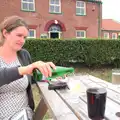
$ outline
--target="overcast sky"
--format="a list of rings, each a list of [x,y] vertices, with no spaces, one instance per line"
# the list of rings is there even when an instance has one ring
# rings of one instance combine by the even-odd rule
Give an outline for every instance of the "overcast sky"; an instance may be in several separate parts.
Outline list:
[[[119,21],[120,23],[120,0],[102,0],[103,4],[102,5],[102,14],[103,18],[113,19]]]

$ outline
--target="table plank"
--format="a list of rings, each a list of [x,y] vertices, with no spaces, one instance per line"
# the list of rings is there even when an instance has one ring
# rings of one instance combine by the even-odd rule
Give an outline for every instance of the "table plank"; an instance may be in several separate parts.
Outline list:
[[[112,119],[113,118],[114,119],[118,119],[118,118],[115,114],[118,112],[120,112],[119,107],[120,109],[120,95],[118,91],[116,94],[115,90],[116,91],[115,87],[113,92],[112,85],[111,83],[111,88],[109,88],[110,84],[109,82],[109,84],[106,89],[107,89],[107,97],[106,110],[106,114],[107,118]],[[86,86],[89,87],[93,86],[94,87],[100,87],[102,85],[103,87],[103,84],[99,83],[99,80],[94,77],[94,81],[93,79],[90,79],[89,76],[86,76],[84,77],[88,77],[88,79],[86,79],[85,78],[84,83],[86,83]],[[89,84],[87,83],[92,82]]]
[[[48,85],[49,84],[45,83],[38,82],[38,85],[42,94],[44,100],[47,106],[51,111],[54,119],[57,120],[78,120],[78,118],[74,114],[62,100],[59,96],[54,90],[48,90]]]
[[[118,88],[115,84],[115,87],[113,84],[103,81],[99,81],[101,80],[95,77],[93,77],[89,75],[90,76],[83,76],[82,79],[86,79],[81,81],[81,82],[85,84],[85,86],[89,87],[94,86],[92,87],[97,87],[102,86],[107,89],[107,97],[113,101],[120,105],[120,93]],[[80,77],[76,78],[76,79],[80,79],[78,78]],[[89,83],[91,84],[88,84]]]
[[[106,84],[107,87],[112,90],[118,93],[120,93],[120,85],[114,84],[111,83],[101,79],[93,76],[91,75],[85,75],[88,76],[91,81],[98,82],[98,80],[101,84],[102,83]],[[84,75],[84,77],[85,77],[85,76]]]
[[[73,110],[74,111],[76,112],[74,113],[78,115],[76,116],[82,117],[82,120],[90,119],[87,116],[87,106],[86,102],[87,102],[86,94],[86,90],[87,88],[92,86],[99,87],[101,86],[101,82],[103,82],[102,80],[96,79],[95,78],[95,77],[83,75],[78,75],[80,76],[73,76],[71,80],[70,81],[70,82],[73,86],[77,80],[78,84],[80,84],[81,89],[77,90],[76,92],[76,96],[80,97],[78,101],[77,102],[77,103],[72,102],[74,101],[74,95],[72,91],[70,90],[63,90],[57,91],[58,93]],[[117,91],[116,87],[112,87],[112,84],[104,82],[106,83],[108,88],[106,88],[107,90],[107,99],[106,106],[105,117],[106,115],[105,119],[112,120],[116,120],[120,119],[115,115],[117,112],[120,112],[120,99],[117,98],[118,97],[120,98],[120,94],[119,92],[115,92]],[[84,113],[84,117],[83,115]],[[84,90],[81,90],[82,89]]]

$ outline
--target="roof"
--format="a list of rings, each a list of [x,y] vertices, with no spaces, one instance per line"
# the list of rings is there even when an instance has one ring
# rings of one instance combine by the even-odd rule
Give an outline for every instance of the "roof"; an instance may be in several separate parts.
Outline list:
[[[88,0],[88,2],[102,2],[102,0]]]
[[[102,30],[111,30],[120,31],[120,22],[116,21],[112,19],[103,19],[102,22]]]

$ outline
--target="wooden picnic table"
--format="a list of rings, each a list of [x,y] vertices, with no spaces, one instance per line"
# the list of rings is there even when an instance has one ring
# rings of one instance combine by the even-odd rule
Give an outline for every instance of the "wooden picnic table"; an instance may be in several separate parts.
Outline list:
[[[37,82],[42,95],[42,98],[39,105],[37,109],[38,112],[36,112],[36,119],[34,120],[42,120],[48,108],[52,113],[53,117],[53,119],[58,120],[90,120],[88,116],[87,106],[87,102],[86,89],[90,87],[102,87],[106,88],[107,92],[107,96],[105,114],[105,119],[103,120],[120,120],[120,85],[115,85],[111,83],[107,82],[93,76],[89,75],[79,75],[81,74],[69,77],[68,86],[69,84],[70,89],[60,90],[48,90],[48,83]]]

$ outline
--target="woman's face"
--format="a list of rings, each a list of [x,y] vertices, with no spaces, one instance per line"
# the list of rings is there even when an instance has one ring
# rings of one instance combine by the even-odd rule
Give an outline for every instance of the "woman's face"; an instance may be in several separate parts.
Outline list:
[[[11,49],[16,51],[20,50],[23,46],[25,42],[25,38],[27,37],[28,33],[28,31],[26,27],[22,26],[16,28],[15,29],[8,33],[6,32],[4,35],[5,39],[5,43],[4,44],[11,48]]]

